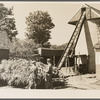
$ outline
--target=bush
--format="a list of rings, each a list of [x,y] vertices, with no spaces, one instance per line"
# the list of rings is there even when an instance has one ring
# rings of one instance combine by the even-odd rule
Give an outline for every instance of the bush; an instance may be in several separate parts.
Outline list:
[[[34,43],[34,40],[30,39],[20,40],[16,38],[15,37],[12,41],[12,45],[10,49],[10,57],[14,57],[25,58],[33,58],[34,60],[34,55],[38,54],[38,50],[37,49],[41,46],[38,44]]]

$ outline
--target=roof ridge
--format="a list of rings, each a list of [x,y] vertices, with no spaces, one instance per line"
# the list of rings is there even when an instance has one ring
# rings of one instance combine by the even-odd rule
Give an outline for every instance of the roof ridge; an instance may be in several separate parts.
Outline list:
[[[84,4],[89,7],[95,11],[100,14],[100,10],[97,9],[87,4]]]
[[[85,16],[88,17],[85,19],[94,19],[99,18],[100,20],[100,10],[97,9],[87,4],[84,4],[81,8],[81,9],[80,8],[76,14],[74,14],[74,15],[70,20],[68,23],[69,24],[76,25],[76,24],[80,17],[81,12],[80,11],[80,10],[85,7],[87,9],[91,9],[86,11],[89,12],[90,12],[90,17],[87,16],[89,15]],[[85,13],[87,14],[89,13]],[[95,16],[94,17],[94,15],[95,15]]]

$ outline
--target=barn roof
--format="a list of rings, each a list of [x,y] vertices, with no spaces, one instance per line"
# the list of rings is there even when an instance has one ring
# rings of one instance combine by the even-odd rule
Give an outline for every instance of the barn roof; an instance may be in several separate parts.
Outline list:
[[[6,31],[0,31],[0,49],[10,49],[11,43],[11,42],[8,36]]]
[[[41,56],[61,56],[64,50],[60,49],[56,49],[44,48],[40,48],[39,47],[38,52],[40,55]]]
[[[82,8],[85,8],[86,10],[86,19],[89,19],[87,20],[92,19],[100,19],[100,10],[97,9],[89,5],[85,4],[85,5],[81,7],[78,11],[71,19],[68,23],[74,25],[76,25],[77,21],[79,21],[79,19],[81,15]]]

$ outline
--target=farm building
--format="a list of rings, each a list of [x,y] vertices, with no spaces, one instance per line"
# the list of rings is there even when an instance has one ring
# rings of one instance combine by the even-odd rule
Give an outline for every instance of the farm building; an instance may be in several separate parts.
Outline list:
[[[100,60],[99,62],[100,58],[100,46],[99,47],[95,47],[96,44],[100,45],[100,12],[99,10],[95,8],[88,5],[84,5],[86,6],[81,7],[78,12],[74,15],[68,23],[72,25],[75,25],[76,27],[74,31],[74,34],[75,32],[77,33],[76,29],[77,30],[79,31],[78,35],[79,34],[75,43],[76,43],[75,46],[75,53],[73,57],[74,57],[74,63],[72,64],[77,64],[77,63],[85,65],[86,68],[84,69],[89,73],[96,73],[94,72],[100,73]],[[45,56],[48,55],[47,57],[51,57],[51,54],[53,58],[57,60],[56,63],[56,66],[58,61],[59,60],[61,56],[61,53],[64,52],[65,52],[59,64],[61,67],[63,63],[63,60],[65,63],[66,57],[69,55],[67,55],[70,49],[67,49],[71,47],[70,44],[72,41],[71,39],[69,42],[69,46],[64,49],[66,50],[61,51],[48,50],[50,52],[46,52],[47,50],[43,51],[44,49],[39,50],[41,51],[41,56]],[[58,60],[57,58],[58,55],[59,57],[59,59]],[[77,59],[80,58],[80,61]],[[72,37],[73,38],[75,34]],[[99,77],[100,79],[100,76],[98,76]],[[79,28],[78,26],[79,24]],[[43,52],[43,55],[42,54]]]
[[[3,59],[8,59],[9,57],[9,52],[11,44],[11,43],[6,31],[0,31],[0,60]]]
[[[100,43],[100,28],[99,30],[100,26],[100,11],[88,5],[85,5],[84,7],[86,10],[86,19],[83,24],[84,26],[83,28],[82,26],[82,31],[80,35],[79,39],[76,46],[75,52],[76,56],[80,51],[80,55],[84,55],[84,54],[88,56],[88,67],[87,65],[88,69],[88,72],[93,73],[96,71],[96,59],[97,61],[96,56],[96,52],[97,54],[98,50],[95,50],[95,44]],[[79,19],[81,15],[81,8],[72,18],[69,22],[69,24],[71,24],[76,25],[76,24]]]
[[[58,62],[60,59],[62,55],[62,53],[65,51],[62,49],[55,49],[43,48],[39,48],[38,50],[38,54],[39,53],[42,58],[43,56],[43,63],[46,63],[47,58],[50,58],[52,60],[52,64],[55,66],[57,66]],[[74,59],[73,58],[69,58],[69,65],[74,66]],[[67,66],[68,63],[66,59],[62,66],[64,67]]]
[[[64,50],[53,49],[45,48],[39,48],[38,50],[38,54],[39,53],[42,58],[43,56],[43,62],[46,63],[46,59],[49,58],[52,60],[52,64],[56,66]]]

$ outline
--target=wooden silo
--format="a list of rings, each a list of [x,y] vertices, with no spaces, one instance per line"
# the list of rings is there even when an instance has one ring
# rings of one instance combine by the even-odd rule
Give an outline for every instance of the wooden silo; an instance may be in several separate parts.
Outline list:
[[[100,24],[100,23],[97,22],[100,22],[100,12],[99,10],[88,5],[86,5],[82,7],[71,19],[68,23],[73,25],[77,25],[75,24],[78,22],[81,15],[81,9],[84,9],[82,8],[86,9],[86,18],[84,22],[84,26],[83,24],[84,27],[82,27],[82,30],[77,44],[75,50],[75,54],[77,55],[80,51],[80,55],[84,55],[84,54],[88,55],[89,58],[88,61],[89,59],[88,64],[88,72],[91,73],[97,72],[96,71],[96,61],[95,54],[94,45],[99,42],[98,39],[98,34],[100,34],[100,32],[100,30],[99,30],[98,29],[98,24]],[[99,32],[96,31],[98,30],[99,31]]]

